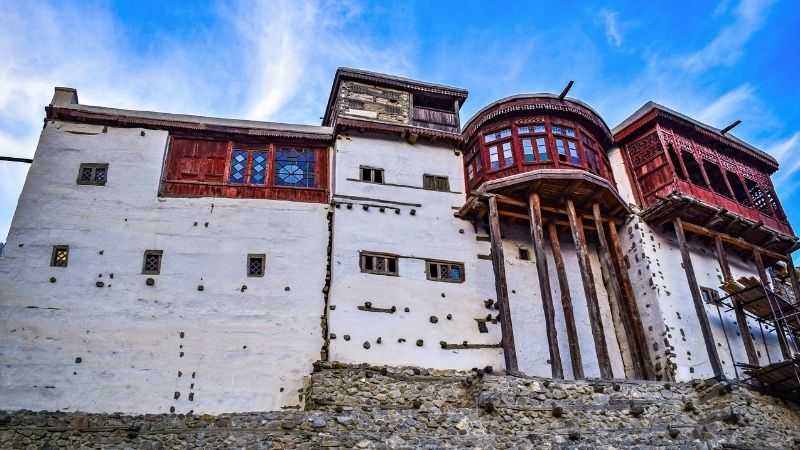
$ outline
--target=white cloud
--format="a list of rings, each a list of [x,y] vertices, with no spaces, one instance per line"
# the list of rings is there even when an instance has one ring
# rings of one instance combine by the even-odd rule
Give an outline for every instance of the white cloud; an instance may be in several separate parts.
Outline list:
[[[731,91],[727,92],[716,100],[697,112],[694,116],[697,120],[721,129],[736,120],[736,114],[746,108],[747,105],[753,103],[755,99],[753,88],[749,84],[744,84]]]
[[[742,0],[733,11],[734,19],[732,23],[722,28],[716,36],[704,47],[694,52],[676,57],[674,61],[679,67],[689,72],[701,72],[717,66],[731,65],[739,60],[746,44],[754,33],[758,31],[762,26],[773,0]]]
[[[800,131],[796,131],[793,135],[788,138],[780,140],[772,144],[765,146],[766,151],[772,155],[780,164],[780,169],[773,178],[776,190],[781,198],[784,202],[792,196],[800,185],[800,158],[796,157],[800,144]]]
[[[609,43],[610,44],[616,47],[620,47],[623,42],[623,38],[619,29],[619,26],[617,22],[617,17],[618,13],[606,10],[601,10],[600,14],[603,19],[606,37]]]

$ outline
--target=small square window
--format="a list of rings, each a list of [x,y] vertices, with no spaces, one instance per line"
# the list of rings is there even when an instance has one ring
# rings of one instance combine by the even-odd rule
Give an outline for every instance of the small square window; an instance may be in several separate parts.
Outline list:
[[[53,247],[51,259],[51,267],[67,267],[68,261],[69,247],[66,245],[57,245]]]
[[[377,254],[362,252],[360,256],[360,266],[362,272],[367,273],[386,275],[397,276],[398,274],[398,257],[393,255]]]
[[[520,260],[529,261],[530,261],[530,254],[528,249],[523,247],[519,247],[518,250],[518,255]]]
[[[423,188],[427,190],[433,190],[438,191],[449,192],[449,181],[448,177],[443,176],[429,175],[425,174],[423,177]]]
[[[144,254],[143,263],[142,274],[159,274],[160,272],[163,252],[162,250],[147,250]]]
[[[107,180],[108,164],[106,163],[82,163],[79,168],[79,172],[77,180],[77,184],[82,185],[105,185]]]
[[[375,183],[384,183],[384,170],[381,168],[377,168],[364,166],[360,166],[360,180],[363,181]]]
[[[464,267],[462,263],[426,261],[427,274],[427,278],[434,281],[457,282],[464,282]]]
[[[247,273],[248,277],[263,277],[265,273],[265,254],[249,254],[247,258]]]
[[[390,105],[386,105],[384,109],[387,114],[400,115],[403,111],[401,107],[397,106]]]

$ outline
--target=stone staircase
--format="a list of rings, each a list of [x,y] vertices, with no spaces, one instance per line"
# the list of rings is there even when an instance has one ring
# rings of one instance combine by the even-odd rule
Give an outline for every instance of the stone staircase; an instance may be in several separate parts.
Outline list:
[[[798,448],[800,444],[800,413],[797,406],[763,395],[739,383],[713,380],[699,380],[689,383],[635,382],[616,380],[568,381],[496,374],[489,368],[464,372],[403,367],[376,367],[318,362],[305,387],[305,410],[212,415],[140,415],[13,412],[0,416],[0,448],[298,448],[475,449],[526,448],[592,449],[597,448],[700,448],[713,449]]]

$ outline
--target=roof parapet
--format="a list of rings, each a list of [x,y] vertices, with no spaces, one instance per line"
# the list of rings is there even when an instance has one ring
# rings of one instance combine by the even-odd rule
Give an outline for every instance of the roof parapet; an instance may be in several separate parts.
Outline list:
[[[77,91],[75,88],[65,87],[55,87],[53,97],[50,103],[50,106],[57,106],[55,107],[66,106],[75,104],[79,104]]]

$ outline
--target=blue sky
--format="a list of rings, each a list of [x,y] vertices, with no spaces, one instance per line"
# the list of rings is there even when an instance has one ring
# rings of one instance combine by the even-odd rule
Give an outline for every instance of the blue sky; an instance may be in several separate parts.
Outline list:
[[[463,87],[471,94],[461,113],[464,119],[491,101],[519,92],[559,92],[568,80],[577,81],[570,95],[588,102],[613,126],[651,99],[717,127],[742,119],[734,134],[777,157],[782,169],[772,178],[794,225],[800,228],[800,158],[793,156],[800,145],[800,90],[796,85],[800,71],[800,9],[794,1],[723,0],[715,1],[622,2],[532,2],[408,1],[402,2],[308,1],[184,2],[156,1],[50,2],[6,0],[0,4],[0,155],[30,157],[34,152],[44,112],[55,85],[77,87],[81,103],[135,109],[311,124],[319,124],[336,67],[344,65]],[[6,236],[26,172],[26,165],[0,162],[0,242]]]

